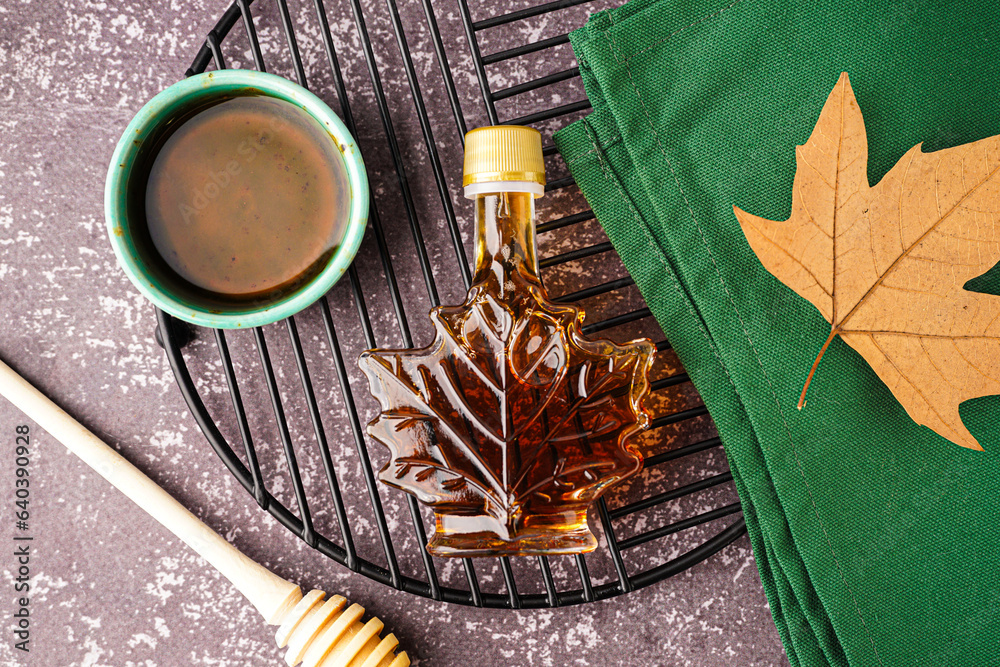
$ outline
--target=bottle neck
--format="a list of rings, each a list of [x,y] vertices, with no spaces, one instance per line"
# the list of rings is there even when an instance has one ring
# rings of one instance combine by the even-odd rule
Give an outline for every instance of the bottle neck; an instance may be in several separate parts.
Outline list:
[[[494,191],[475,194],[476,228],[476,266],[474,283],[483,284],[500,296],[511,290],[513,286],[524,280],[540,285],[538,264],[536,252],[534,194],[527,192]],[[515,273],[522,277],[521,281],[513,280]]]

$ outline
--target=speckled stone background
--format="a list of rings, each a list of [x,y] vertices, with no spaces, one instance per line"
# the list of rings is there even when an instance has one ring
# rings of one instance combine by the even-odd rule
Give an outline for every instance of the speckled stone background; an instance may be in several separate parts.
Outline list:
[[[155,313],[117,267],[103,227],[103,185],[110,154],[129,118],[154,94],[181,77],[227,3],[223,0],[145,2],[19,0],[0,3],[0,356],[246,553],[300,586],[342,593],[379,615],[409,650],[416,666],[786,665],[745,536],[689,571],[624,597],[552,611],[485,610],[430,601],[371,582],[313,551],[260,510],[208,446],[181,397],[164,354],[154,341]],[[0,400],[0,570],[0,661],[8,665],[186,667],[280,665],[273,632],[227,581],[34,424],[31,428],[31,653],[13,650],[13,428],[25,421],[11,405]],[[414,339],[428,342],[427,294],[348,1],[326,2],[329,18]],[[459,301],[464,289],[385,3],[362,1],[438,291],[443,302]],[[319,313],[315,307],[296,317],[361,555],[384,565]],[[461,148],[421,4],[402,1],[402,20],[451,192],[459,191]],[[276,367],[317,527],[328,536],[340,535],[331,507],[321,501],[325,484],[284,327],[274,324],[264,329]],[[295,506],[249,333],[229,338],[270,492],[289,506]],[[469,128],[487,122],[456,0],[439,0],[435,11]],[[478,34],[484,54],[566,33],[609,2],[591,3]],[[184,350],[202,396],[230,442],[239,442],[212,338],[201,330]],[[716,449],[651,469],[616,493],[613,505],[726,470],[725,456]],[[289,2],[310,86],[339,111],[313,2]],[[371,231],[356,261],[379,345],[401,343]],[[730,484],[616,522],[619,536],[636,533],[737,500]],[[551,294],[562,294],[626,275],[612,252],[588,260],[562,263],[543,273]],[[489,68],[493,91],[574,65],[571,49],[565,45]],[[673,557],[731,524],[731,517],[628,551],[625,562],[632,573]],[[269,71],[295,78],[275,3],[263,0],[253,8]],[[578,78],[497,103],[501,120],[582,99]],[[403,572],[421,576],[419,556],[400,493],[381,491]],[[348,288],[338,284],[328,296],[346,357],[350,360],[365,346]],[[702,418],[650,432],[641,444],[648,455],[713,435],[711,422]],[[543,258],[605,240],[596,221],[540,236]],[[590,322],[640,308],[642,299],[631,288],[585,302]],[[574,186],[543,199],[539,218],[554,219],[587,208]],[[660,415],[700,405],[690,384],[658,392],[652,406]],[[253,67],[240,26],[222,48],[230,67]],[[542,591],[534,560],[514,560],[521,593]],[[613,338],[663,337],[650,319],[605,332]],[[524,0],[472,3],[474,20],[523,8]],[[555,558],[552,569],[560,589],[580,587],[572,559]],[[476,564],[484,590],[503,592],[503,581],[495,562]],[[442,584],[465,588],[463,570],[455,562],[437,561]],[[471,253],[470,213],[456,195],[453,204],[467,253]],[[613,580],[614,572],[600,552],[587,559],[597,584]],[[374,408],[356,371],[350,382],[365,420]],[[682,371],[669,352],[660,356],[654,378]],[[580,114],[540,123],[547,134]],[[549,178],[566,173],[554,157]],[[373,447],[373,466],[385,457]]]

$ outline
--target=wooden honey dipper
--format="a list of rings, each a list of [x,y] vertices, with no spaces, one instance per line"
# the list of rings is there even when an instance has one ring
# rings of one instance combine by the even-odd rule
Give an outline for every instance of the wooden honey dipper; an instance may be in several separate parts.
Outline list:
[[[304,667],[407,667],[410,661],[405,651],[395,654],[398,642],[394,635],[379,636],[385,624],[375,617],[362,624],[364,608],[336,594],[324,600],[325,592],[314,590],[304,596],[298,586],[276,575],[243,554],[197,518],[174,498],[114,450],[56,405],[0,360],[0,393],[24,413],[211,564],[243,594],[270,625],[280,625],[275,637],[279,647],[289,646],[285,659],[290,667],[302,663]]]

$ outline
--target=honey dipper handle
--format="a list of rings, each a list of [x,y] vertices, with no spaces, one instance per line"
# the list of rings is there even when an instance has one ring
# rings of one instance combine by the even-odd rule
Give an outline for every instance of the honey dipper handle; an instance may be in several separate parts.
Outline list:
[[[30,418],[205,559],[230,581],[251,603],[270,624],[279,624],[302,597],[299,587],[274,574],[247,557],[207,526],[169,494],[109,446],[70,416],[0,360],[0,393]]]

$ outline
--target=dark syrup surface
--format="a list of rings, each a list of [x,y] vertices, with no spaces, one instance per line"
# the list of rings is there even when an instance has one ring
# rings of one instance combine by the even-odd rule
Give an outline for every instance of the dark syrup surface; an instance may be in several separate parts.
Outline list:
[[[247,94],[219,98],[181,114],[140,159],[136,177],[146,179],[142,204],[144,213],[146,254],[152,255],[158,274],[191,300],[209,304],[254,304],[270,301],[301,286],[324,268],[342,240],[349,218],[350,186],[340,149],[321,124],[305,111],[289,102],[261,95]]]

